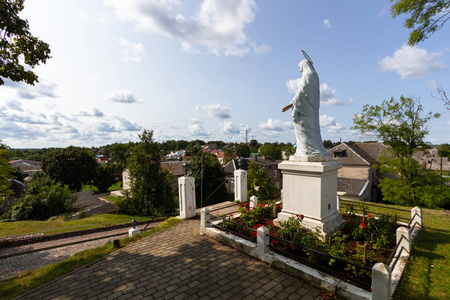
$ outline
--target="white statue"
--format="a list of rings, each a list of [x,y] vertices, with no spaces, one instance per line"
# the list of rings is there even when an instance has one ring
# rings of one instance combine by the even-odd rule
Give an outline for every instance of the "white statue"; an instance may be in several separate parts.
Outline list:
[[[292,113],[295,129],[295,133],[297,142],[297,146],[295,156],[327,156],[329,155],[323,145],[323,144],[320,132],[319,117],[320,97],[320,90],[319,78],[312,64],[311,59],[302,51],[306,58],[299,63],[299,69],[302,74],[300,88],[290,103],[281,110],[284,112],[291,108],[293,109]]]

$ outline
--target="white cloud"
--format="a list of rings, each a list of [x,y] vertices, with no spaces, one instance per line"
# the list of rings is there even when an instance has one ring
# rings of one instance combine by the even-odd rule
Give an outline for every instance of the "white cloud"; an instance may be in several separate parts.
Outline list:
[[[443,53],[438,52],[428,53],[425,49],[416,47],[411,47],[407,45],[403,45],[402,47],[394,52],[393,56],[387,56],[379,61],[379,64],[383,72],[388,71],[394,71],[403,79],[411,79],[422,78],[434,72],[447,69],[447,64],[434,60]]]
[[[296,94],[300,86],[301,80],[301,78],[296,79],[290,80],[286,82],[286,85],[288,89],[289,93],[294,94]]]
[[[117,119],[118,125],[117,127],[119,131],[139,131],[143,128],[142,127],[123,118],[118,117],[120,118]]]
[[[292,122],[282,122],[281,120],[275,119],[270,119],[272,118],[268,119],[266,123],[260,123],[259,126],[262,129],[272,131],[282,131],[285,129],[291,129],[294,127],[293,126]]]
[[[135,97],[132,91],[128,90],[124,90],[120,91],[113,91],[106,96],[107,101],[122,103],[134,103],[138,102]]]
[[[208,136],[208,135],[205,131],[202,125],[198,124],[194,124],[189,126],[188,125],[188,130],[190,131],[192,135],[197,136]]]
[[[326,28],[331,29],[332,27],[331,22],[327,19],[326,18],[323,22],[323,24]]]
[[[226,119],[231,117],[230,112],[231,112],[231,108],[224,106],[223,107],[220,103],[216,103],[216,104],[203,105],[202,107],[197,106],[195,110],[203,110],[207,111],[210,117],[215,118],[222,119]]]
[[[120,0],[103,0],[106,6],[112,7],[120,20],[133,22],[137,30],[164,35],[178,40],[184,50],[191,50],[196,44],[206,47],[208,51],[217,55],[233,55],[242,56],[248,53],[247,36],[244,30],[247,24],[253,22],[257,8],[254,0],[231,0],[227,1],[203,0],[195,13],[190,16],[182,15],[180,11],[183,7],[182,1],[174,0],[130,0],[126,1]]]
[[[354,103],[354,101],[350,96],[349,100],[345,101],[339,98],[335,89],[332,88],[325,83],[320,84],[320,101],[321,105],[350,105]],[[296,79],[285,82],[288,89],[289,93],[296,94],[300,86],[301,78]]]
[[[336,122],[336,121],[333,117],[325,115],[320,115],[319,117],[319,121],[321,128],[326,128],[329,133],[337,133],[344,129],[344,128],[341,124]]]
[[[230,121],[226,121],[226,122],[221,123],[222,128],[222,132],[226,134],[239,134],[241,131],[241,126]]]
[[[270,53],[271,51],[271,47],[265,44],[264,43],[258,46],[256,43],[253,43],[252,45],[254,50],[256,54],[262,55],[266,55]]]
[[[87,116],[102,117],[104,116],[103,112],[102,112],[98,109],[97,108],[93,108],[92,112],[81,111],[77,114],[80,116]]]
[[[124,61],[130,61],[140,62],[144,53],[144,49],[142,43],[133,43],[128,41],[122,37],[115,37],[116,42],[118,42],[122,47],[123,48],[122,53],[123,57],[122,57]]]
[[[42,97],[56,98],[55,90],[57,89],[57,84],[49,82],[40,78],[40,82],[36,83],[34,86],[26,84],[22,82],[14,82],[9,79],[5,79],[5,86],[10,87],[16,90],[20,98],[25,99],[34,99]]]
[[[348,101],[344,101],[338,97],[336,90],[332,88],[325,83],[320,84],[320,103],[323,105],[349,105],[354,103],[353,99],[350,97]]]

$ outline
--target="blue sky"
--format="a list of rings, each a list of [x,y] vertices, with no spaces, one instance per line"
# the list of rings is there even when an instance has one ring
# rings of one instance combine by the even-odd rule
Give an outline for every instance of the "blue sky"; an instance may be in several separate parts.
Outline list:
[[[290,112],[282,113],[281,108],[290,102],[295,92],[297,80],[301,77],[296,64],[304,58],[299,50],[304,49],[313,60],[321,82],[321,131],[323,139],[364,141],[369,138],[351,130],[353,116],[361,111],[364,104],[381,104],[382,100],[403,95],[420,98],[426,112],[441,113],[441,119],[430,122],[427,140],[433,143],[449,143],[450,112],[444,108],[441,102],[433,98],[438,83],[450,92],[450,24],[416,47],[406,46],[409,31],[403,27],[404,15],[392,20],[389,1],[298,1],[206,0],[192,1],[170,0],[115,0],[93,1],[27,0],[21,16],[28,19],[33,34],[51,45],[52,58],[35,69],[41,82],[33,86],[7,81],[0,89],[0,139],[13,148],[38,147],[95,146],[138,139],[138,134],[144,129],[154,130],[154,138],[158,141],[173,139],[192,140],[196,139],[244,142],[246,129],[250,139],[266,142],[295,142]]]

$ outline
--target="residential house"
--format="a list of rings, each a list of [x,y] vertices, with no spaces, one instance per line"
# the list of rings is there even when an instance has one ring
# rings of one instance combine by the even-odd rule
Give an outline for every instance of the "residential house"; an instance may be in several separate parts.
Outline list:
[[[36,161],[21,159],[17,160],[11,161],[8,162],[15,168],[20,170],[23,175],[28,176],[35,172],[40,171],[41,171],[41,167],[42,163],[40,161]]]
[[[338,172],[338,192],[346,194],[341,198],[348,199],[375,202],[381,201],[381,193],[377,186],[379,180],[381,176],[380,172],[376,167],[378,157],[387,149],[387,146],[381,143],[343,143],[327,151],[334,161],[338,161],[342,164],[342,168]]]

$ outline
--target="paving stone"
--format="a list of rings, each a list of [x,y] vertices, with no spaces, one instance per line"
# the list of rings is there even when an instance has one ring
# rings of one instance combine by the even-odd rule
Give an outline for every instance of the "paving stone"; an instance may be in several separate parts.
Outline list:
[[[79,269],[70,275],[59,279],[47,286],[39,287],[28,294],[23,299],[39,299],[44,296],[48,299],[59,297],[70,299],[82,299],[88,296],[100,299],[203,299],[298,299],[309,296],[313,299],[319,296],[320,290],[303,281],[283,273],[282,272],[209,238],[199,236],[199,220],[190,220],[182,222],[171,229],[160,232],[122,249],[94,263],[92,267]]]

